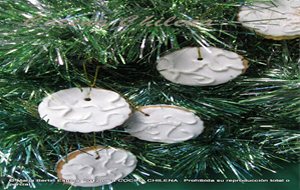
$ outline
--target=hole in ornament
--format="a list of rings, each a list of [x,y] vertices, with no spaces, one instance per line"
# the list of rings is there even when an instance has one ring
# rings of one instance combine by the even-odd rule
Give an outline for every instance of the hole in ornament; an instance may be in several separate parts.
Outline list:
[[[203,60],[201,50],[201,48],[198,48],[198,61],[202,61]]]
[[[91,98],[86,98],[83,100],[87,101],[91,101]]]
[[[137,110],[140,112],[144,115],[148,117],[150,116],[150,115],[140,110]]]
[[[100,159],[100,155],[96,155],[98,156],[94,159],[99,160]]]

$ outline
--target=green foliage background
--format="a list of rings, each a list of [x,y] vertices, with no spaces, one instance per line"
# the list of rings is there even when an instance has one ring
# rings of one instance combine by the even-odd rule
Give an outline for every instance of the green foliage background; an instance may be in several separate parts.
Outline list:
[[[57,160],[74,150],[96,144],[124,148],[134,153],[139,159],[138,169],[128,178],[143,178],[171,173],[176,177],[190,177],[195,176],[210,177],[209,170],[227,177],[231,172],[240,179],[250,178],[252,173],[260,173],[264,170],[272,171],[277,170],[277,161],[297,162],[299,157],[300,90],[299,53],[300,40],[278,41],[267,40],[244,28],[237,21],[237,14],[240,6],[247,2],[235,0],[222,1],[216,0],[142,0],[138,1],[128,0],[99,1],[95,0],[51,1],[42,0],[37,3],[23,0],[0,1],[0,133],[0,176],[6,178],[26,179],[55,178],[54,166]],[[122,127],[101,133],[83,134],[60,131],[50,126],[38,117],[37,106],[43,97],[58,90],[75,87],[91,86],[113,90],[123,95],[133,107],[152,104],[173,104],[193,110],[204,120],[206,128],[204,134],[194,140],[177,144],[164,144],[144,142],[131,137],[123,131]],[[156,60],[164,54],[187,46],[209,46],[224,48],[244,56],[250,63],[250,67],[244,75],[226,84],[213,87],[189,87],[170,83],[160,76],[155,67]],[[152,15],[154,20],[167,19],[175,15],[177,19],[190,21],[197,20],[193,25],[175,26],[141,26],[140,22]],[[133,16],[139,17],[132,22],[125,20]],[[7,185],[7,180],[3,180],[3,186]],[[123,27],[122,21],[126,23]]]

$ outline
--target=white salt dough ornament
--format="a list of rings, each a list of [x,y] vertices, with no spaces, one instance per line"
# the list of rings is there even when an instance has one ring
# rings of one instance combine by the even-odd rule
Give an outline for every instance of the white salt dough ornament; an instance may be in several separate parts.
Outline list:
[[[236,53],[213,47],[209,47],[205,48],[201,47],[187,47],[164,56],[158,60],[157,69],[163,77],[174,83],[179,84],[191,86],[213,86],[225,83],[239,76],[246,70],[248,66],[248,62]]]
[[[131,112],[129,104],[118,94],[112,91],[102,89],[90,88],[72,88],[70,89],[62,90],[48,96],[40,103],[38,109],[40,117],[53,126],[66,131],[86,133],[93,132],[97,132],[111,129],[121,125],[128,119]]]
[[[244,26],[255,31],[259,34],[263,36],[268,39],[279,40],[293,39],[300,37],[300,0],[274,0],[267,2],[254,2],[248,5],[243,5],[239,13],[239,20],[242,24]]]
[[[75,151],[67,155],[67,157],[59,160],[56,166],[56,169],[58,177],[61,181],[74,186],[87,187],[96,187],[104,185],[110,184],[129,175],[135,169],[137,164],[137,160],[135,156],[130,152],[126,151],[122,149],[111,148],[107,148],[99,146],[95,146]]]
[[[145,141],[167,143],[177,143],[189,140],[197,137],[203,132],[204,128],[202,120],[198,117],[192,112],[188,110],[176,106],[164,105],[152,105],[150,106],[146,106],[140,107],[138,111],[134,112],[130,119],[126,122],[126,126],[125,130],[133,136]]]

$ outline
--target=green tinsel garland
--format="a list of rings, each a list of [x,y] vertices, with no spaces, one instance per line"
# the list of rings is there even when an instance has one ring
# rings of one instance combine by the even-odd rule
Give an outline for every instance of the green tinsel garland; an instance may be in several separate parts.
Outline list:
[[[244,1],[232,0],[221,2],[217,0],[172,0],[168,1],[156,0],[143,0],[139,1],[127,0],[98,1],[94,0],[52,1],[41,0],[39,4],[33,4],[28,1],[8,0],[0,2],[0,130],[0,177],[4,177],[3,185],[7,185],[8,178],[25,179],[55,178],[54,165],[57,160],[71,151],[79,148],[93,145],[92,138],[97,144],[125,148],[134,153],[139,158],[139,166],[131,178],[138,179],[170,172],[176,177],[185,176],[208,176],[207,171],[212,170],[226,177],[231,171],[239,178],[249,178],[252,173],[259,173],[263,170],[275,171],[276,167],[276,160],[297,161],[299,157],[300,92],[299,39],[279,42],[264,39],[241,27],[235,20],[239,7]],[[61,89],[77,86],[89,86],[93,81],[96,68],[100,68],[96,86],[117,91],[130,101],[132,105],[163,104],[174,104],[194,110],[205,121],[206,127],[205,133],[195,140],[171,145],[144,142],[130,137],[120,128],[96,134],[81,134],[59,131],[42,121],[38,116],[37,105],[47,93],[51,93]],[[191,45],[208,45],[208,44],[231,50],[243,55],[250,61],[251,65],[246,74],[229,83],[214,87],[185,87],[168,82],[159,75],[155,68],[155,61],[163,53]],[[175,16],[179,19],[200,21],[195,26],[169,27],[161,26],[141,27],[139,23],[148,16],[154,16],[153,19],[168,18]],[[123,27],[119,22],[138,14],[139,19]],[[99,28],[95,23],[102,24]]]

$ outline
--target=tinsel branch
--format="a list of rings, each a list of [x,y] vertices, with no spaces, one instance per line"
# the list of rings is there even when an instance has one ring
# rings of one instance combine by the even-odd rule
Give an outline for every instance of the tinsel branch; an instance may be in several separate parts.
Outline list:
[[[275,173],[278,160],[291,162],[298,161],[300,152],[299,147],[300,99],[299,39],[289,41],[277,42],[266,40],[243,28],[235,21],[237,12],[242,3],[236,0],[226,1],[209,0],[201,1],[196,0],[146,1],[121,0],[103,1],[90,0],[62,1],[27,1],[8,0],[0,2],[0,87],[0,177],[6,177],[2,185],[9,186],[8,179],[27,179],[56,178],[54,168],[56,161],[71,151],[96,144],[124,148],[134,153],[139,159],[138,169],[129,178],[141,179],[153,175],[161,175],[168,172],[178,176],[208,176],[209,170],[227,177],[230,172],[241,178],[249,178],[255,173],[261,173],[264,169]],[[37,105],[45,96],[59,90],[71,87],[84,87],[93,83],[96,68],[99,68],[99,76],[95,83],[97,87],[113,90],[121,94],[134,106],[154,104],[172,104],[190,109],[203,119],[206,127],[204,134],[192,141],[171,145],[144,142],[133,138],[125,133],[122,126],[116,129],[95,134],[82,134],[59,131],[40,119],[37,112]],[[156,59],[163,54],[189,45],[204,46],[211,45],[221,47],[237,52],[250,61],[250,67],[244,75],[224,85],[213,87],[189,87],[172,84],[161,77],[155,68]],[[174,26],[140,26],[141,21],[150,16],[155,20],[165,20],[173,16],[187,21],[198,20],[194,25]],[[124,27],[119,23],[135,15],[140,17]]]

